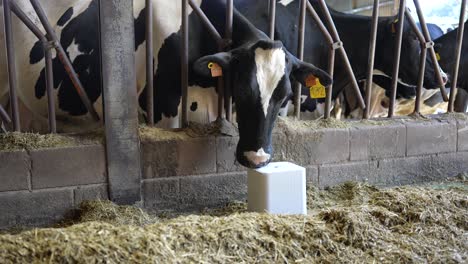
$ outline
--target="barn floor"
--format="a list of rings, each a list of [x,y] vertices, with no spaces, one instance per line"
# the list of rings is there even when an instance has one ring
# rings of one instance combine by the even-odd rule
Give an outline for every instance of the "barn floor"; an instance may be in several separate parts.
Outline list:
[[[223,208],[187,215],[164,215],[154,216],[134,207],[119,207],[105,201],[89,202],[82,204],[79,216],[73,223],[68,223],[56,228],[30,230],[0,235],[0,263],[7,263],[220,263],[312,263],[316,262],[327,263],[345,262],[350,263],[468,263],[468,182],[465,175],[453,181],[387,189],[380,189],[365,184],[349,183],[323,190],[308,188],[309,215],[305,216],[274,216],[265,214],[247,213],[245,203],[235,203]]]

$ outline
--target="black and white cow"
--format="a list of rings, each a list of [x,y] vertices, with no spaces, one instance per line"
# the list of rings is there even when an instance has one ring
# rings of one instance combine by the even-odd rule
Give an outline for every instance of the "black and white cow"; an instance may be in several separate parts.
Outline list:
[[[468,53],[468,22],[465,22],[465,29],[463,37],[462,52],[460,61],[459,72],[457,83],[457,87],[461,89],[457,95],[456,109],[457,111],[468,112]],[[454,69],[454,62],[455,60],[454,53],[456,49],[456,42],[458,31],[458,29],[451,31],[435,40],[435,48],[440,58],[439,62],[442,68],[450,74],[452,74]]]
[[[371,18],[363,16],[342,13],[331,9],[330,11],[340,36],[344,44],[355,75],[358,80],[366,79],[371,23]],[[393,74],[393,58],[395,38],[396,16],[390,17],[380,17],[379,22],[375,66],[376,70],[383,76],[385,81]],[[297,50],[299,1],[291,0],[280,0],[277,9],[277,17],[275,37],[283,42],[287,49],[294,52]],[[399,78],[402,84],[416,85],[419,66],[420,45],[407,20],[404,27],[401,62]],[[312,18],[308,16],[306,22],[306,44],[304,60],[312,63],[322,68],[327,68],[329,47],[323,38],[320,31]],[[236,1],[239,10],[255,24],[260,30],[268,30],[268,1],[258,1],[253,6],[244,4],[249,0]],[[345,70],[343,62],[337,54],[338,61],[335,65],[335,71],[333,91],[333,97],[336,98],[350,82]],[[315,100],[308,97],[308,89],[304,89],[302,111],[310,111],[319,110],[319,115],[323,114],[324,100]],[[435,74],[433,63],[428,59],[424,83],[429,90],[439,87]],[[411,97],[416,93],[412,90],[400,89],[399,97]],[[308,0],[323,19],[323,15],[317,0]],[[381,86],[389,91],[391,82],[383,82]],[[376,82],[380,81],[379,77],[376,77]],[[442,77],[446,79],[444,72]]]
[[[236,153],[237,160],[246,167],[260,167],[268,163],[272,158],[271,134],[274,122],[284,101],[291,93],[291,80],[303,83],[312,76],[318,78],[322,84],[329,85],[331,81],[329,75],[311,64],[301,62],[297,58],[290,54],[281,41],[272,41],[236,10],[234,15],[232,51],[217,53],[217,46],[199,18],[192,12],[189,17],[190,32],[189,39],[190,47],[189,51],[190,85],[199,88],[190,88],[201,90],[205,87],[214,87],[216,80],[210,76],[209,63],[216,63],[232,76],[233,97],[236,107],[240,138]],[[56,16],[49,16],[60,36],[60,41],[71,60],[90,98],[101,113],[101,95],[100,82],[98,32],[98,0],[74,0],[57,3],[53,1],[41,1],[48,13],[52,12]],[[180,88],[180,49],[181,1],[154,0],[155,22],[155,79],[155,121],[161,121],[163,117],[176,118],[179,111],[181,93]],[[43,61],[44,56],[39,42],[31,41],[27,31],[15,31],[17,37],[23,37],[23,42],[17,41],[23,49],[18,50],[22,76],[19,81],[19,98],[32,112],[46,115],[46,108]],[[84,116],[87,112],[56,57],[54,61],[54,86],[57,92],[59,116]],[[142,91],[145,85],[143,48],[144,36],[144,20],[143,0],[135,0],[135,45],[137,56],[137,90]],[[224,29],[225,17],[225,2],[221,0],[198,0],[197,3],[220,32]],[[145,96],[140,97],[140,106],[145,107]],[[23,8],[27,8],[26,1],[22,1]]]

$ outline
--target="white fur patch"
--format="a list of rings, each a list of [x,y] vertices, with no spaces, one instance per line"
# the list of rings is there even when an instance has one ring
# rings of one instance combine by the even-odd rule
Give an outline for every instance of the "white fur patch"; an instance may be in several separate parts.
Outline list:
[[[244,152],[244,156],[246,157],[248,161],[255,165],[259,165],[259,164],[267,162],[270,159],[271,155],[265,152],[263,148],[261,148],[256,152],[254,151]]]
[[[279,82],[283,77],[285,73],[286,62],[285,59],[285,52],[281,49],[269,49],[265,50],[258,47],[255,51],[255,60],[257,68],[256,74],[260,92],[262,106],[265,116],[266,117],[269,104],[271,97]]]
[[[279,3],[285,6],[286,6],[293,2],[295,0],[280,0]]]

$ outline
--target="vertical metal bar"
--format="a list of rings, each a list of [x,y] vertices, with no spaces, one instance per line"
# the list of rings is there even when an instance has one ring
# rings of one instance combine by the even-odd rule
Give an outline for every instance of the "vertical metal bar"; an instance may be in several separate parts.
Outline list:
[[[3,0],[4,16],[5,37],[6,47],[7,60],[9,81],[10,91],[9,89],[10,96],[10,100],[11,110],[13,122],[13,127],[15,131],[21,131],[20,122],[19,111],[18,107],[16,69],[16,65],[14,49],[14,45],[12,27],[12,23],[10,5],[10,0]]]
[[[146,103],[147,119],[148,125],[153,126],[154,124],[154,85],[153,81],[154,77],[153,52],[153,22],[152,24],[153,19],[152,0],[146,0],[146,84],[147,82],[146,91],[146,99],[147,105]]]
[[[422,94],[422,90],[424,83],[424,79],[426,63],[427,55],[427,49],[422,43],[419,67],[418,82],[417,87],[417,91],[415,104],[415,108],[414,113],[419,115],[420,111],[421,102]]]
[[[138,103],[137,92],[135,88],[136,79],[135,66],[135,38],[133,8],[133,1],[123,0],[99,0],[99,6],[100,46],[101,50],[103,94],[105,121],[105,131],[107,167],[107,172],[109,184],[109,192],[111,200],[120,204],[133,204],[141,200],[141,178],[140,151],[138,135]]]
[[[375,58],[376,43],[377,35],[378,23],[380,4],[380,0],[374,0],[374,4],[372,18],[371,34],[370,39],[369,47],[368,68],[367,78],[366,85],[366,106],[363,117],[364,119],[368,119],[370,116],[371,98],[373,78],[373,74]]]
[[[325,104],[325,112],[324,117],[325,119],[329,119],[330,117],[332,101],[333,87],[333,85],[330,85],[327,90],[327,92]],[[334,74],[334,65],[336,54],[336,50],[332,48],[331,48],[329,52],[329,58],[328,71],[329,75],[333,78]]]
[[[459,70],[463,40],[464,33],[465,27],[464,29],[465,24],[464,23],[466,16],[466,0],[462,0],[461,6],[461,10],[459,24],[457,35],[455,55],[455,59],[452,77],[453,78],[449,102],[448,112],[454,112],[454,106],[458,81]]]
[[[270,0],[269,3],[269,36],[271,40],[274,40],[275,36],[275,30],[276,12],[276,0]]]
[[[339,52],[342,57],[345,64],[345,68],[351,80],[352,86],[356,94],[359,106],[363,109],[365,109],[365,103],[361,93],[352,68],[350,63],[346,52],[343,46],[339,47]],[[318,2],[320,5],[325,18],[331,32],[330,33],[332,36],[335,43],[341,43],[338,32],[332,18],[327,6],[324,0],[319,0]]]
[[[401,50],[402,43],[403,29],[405,17],[406,4],[406,0],[400,0],[400,7],[398,17],[398,25],[397,29],[395,42],[394,46],[395,50],[394,56],[393,69],[392,88],[390,100],[389,110],[388,117],[391,118],[394,116],[395,106],[396,97],[399,73],[400,66]]]
[[[435,53],[434,47],[430,47],[430,48],[429,52],[434,66],[434,71],[437,79],[439,83],[440,87],[441,94],[444,100],[445,101],[449,101],[449,98],[445,89],[445,85],[440,71],[438,70],[440,69],[436,54]],[[420,5],[419,0],[413,0],[418,16],[423,34],[426,40],[426,42],[430,42],[432,40],[431,39],[423,13]]]
[[[304,57],[304,53],[305,31],[305,23],[306,19],[307,3],[308,0],[301,0],[300,5],[300,13],[299,30],[298,53],[298,58],[302,61]],[[295,117],[300,120],[301,100],[301,92],[302,86],[299,82],[295,86],[294,109]]]
[[[232,97],[231,76],[229,72],[226,72],[225,77],[225,105],[226,117],[227,121],[231,122],[232,120]],[[234,5],[233,0],[227,0],[226,16],[226,20],[225,39],[232,40],[233,28],[233,15]]]
[[[181,76],[182,106],[182,127],[187,127],[188,125],[188,76],[189,72],[188,65],[188,56],[189,58],[188,50],[188,40],[189,36],[188,21],[188,10],[189,0],[182,0],[182,22],[181,29],[182,27],[181,50]]]
[[[56,119],[55,106],[55,102],[53,94],[53,72],[52,53],[51,49],[45,39],[43,39],[42,42],[44,46],[45,60],[46,68],[45,66],[46,86],[48,102],[48,110],[49,132],[51,133],[56,133],[57,131]]]
[[[225,77],[223,76],[221,76],[217,78],[218,99],[218,109],[217,118],[222,120],[224,111],[225,89]],[[223,46],[221,45],[219,45],[218,49],[220,52],[223,51]]]
[[[99,120],[99,117],[85,91],[76,73],[73,68],[72,64],[68,58],[55,33],[50,23],[49,22],[45,13],[38,1],[39,0],[30,0],[31,3],[47,33],[49,40],[54,42],[57,53],[58,56],[70,78],[77,92],[86,108],[91,115],[95,120]]]

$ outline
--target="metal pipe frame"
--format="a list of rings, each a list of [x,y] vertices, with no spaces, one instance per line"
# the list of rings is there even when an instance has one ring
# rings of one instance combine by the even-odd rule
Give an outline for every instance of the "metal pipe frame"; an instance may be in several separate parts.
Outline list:
[[[322,34],[330,46],[329,55],[328,73],[333,80],[334,72],[334,68],[336,56],[336,49],[339,48],[339,43],[334,43],[333,39],[328,30],[321,20],[319,16],[311,4],[307,1],[307,9],[309,13],[312,17]],[[325,105],[325,109],[324,118],[326,119],[330,118],[332,100],[333,84],[328,87],[327,91]]]
[[[298,58],[302,61],[304,58],[305,33],[305,26],[306,18],[307,4],[308,0],[301,0],[300,5],[300,18],[299,25],[298,48]],[[302,86],[298,81],[295,86],[294,107],[295,118],[300,119],[301,103],[301,92]]]
[[[229,72],[226,72],[224,77],[225,83],[225,90],[224,88],[225,93],[224,97],[225,101],[224,103],[225,105],[226,117],[227,121],[232,122],[232,97],[231,76]],[[233,16],[234,4],[233,0],[227,0],[226,16],[226,20],[225,39],[232,40],[233,30]]]
[[[371,97],[373,78],[373,74],[375,58],[376,44],[377,35],[378,23],[380,4],[380,0],[374,0],[374,5],[372,17],[371,35],[370,40],[369,46],[368,69],[366,85],[365,92],[366,90],[366,106],[367,106],[363,112],[363,119],[369,119],[370,115]]]
[[[431,58],[434,65],[434,69],[438,82],[439,82],[441,94],[444,100],[444,101],[448,102],[449,98],[445,89],[445,85],[442,78],[441,72],[439,71],[440,67],[437,58],[434,48],[435,47],[430,47],[429,52]],[[426,42],[430,42],[432,40],[431,39],[423,13],[420,5],[419,0],[413,0],[417,13],[421,26],[423,34],[426,40]]]
[[[367,108],[361,93],[352,68],[350,63],[346,52],[342,44],[338,51],[342,57],[345,64],[345,68],[351,80],[353,88],[356,94],[358,103],[361,108],[363,109]],[[320,5],[326,21],[330,30],[331,35],[335,43],[342,43],[337,30],[325,1],[326,0],[318,0]]]
[[[416,34],[419,41],[421,45],[421,52],[420,57],[419,68],[417,88],[415,105],[414,114],[419,116],[420,110],[422,93],[422,89],[424,84],[424,78],[426,65],[427,53],[427,49],[434,45],[432,41],[426,42],[425,38],[420,31],[411,15],[406,8],[405,13],[406,17],[412,29]]]
[[[269,36],[271,40],[274,40],[275,36],[275,31],[276,13],[276,0],[270,0],[269,3]]]
[[[72,64],[67,56],[56,35],[52,27],[47,18],[47,17],[38,0],[30,0],[31,4],[33,7],[43,26],[47,33],[46,37],[47,37],[49,41],[53,42],[55,48],[59,59],[62,63],[72,82],[77,92],[86,108],[94,120],[98,121],[100,118],[85,91],[76,73],[73,68]]]
[[[395,108],[395,104],[397,91],[398,79],[400,67],[401,52],[402,44],[403,28],[405,20],[406,0],[400,0],[400,5],[398,17],[398,23],[395,41],[395,46],[394,44],[395,49],[393,67],[393,75],[391,89],[392,87],[391,93],[389,109],[388,117],[391,118],[394,116]]]
[[[205,14],[204,13],[200,8],[194,1],[195,0],[189,0],[189,5],[202,21],[202,22],[211,35],[213,36],[218,43],[218,45],[225,45],[224,40]]]
[[[455,100],[458,81],[459,69],[460,64],[462,47],[463,43],[463,39],[465,27],[464,23],[466,18],[466,0],[462,0],[461,6],[461,10],[459,24],[457,35],[457,45],[455,51],[455,62],[452,77],[453,78],[452,83],[450,96],[449,101],[448,112],[454,112],[454,106]]]
[[[16,2],[10,0],[11,7],[11,11],[19,18],[41,42],[43,45],[46,65],[45,69],[46,83],[47,96],[48,100],[48,113],[49,133],[56,133],[57,129],[55,107],[55,99],[53,96],[53,72],[52,53],[51,51],[54,47],[47,40],[46,36],[42,32],[29,18],[19,7]]]
[[[11,123],[11,120],[8,114],[2,106],[0,104],[0,118],[6,123]]]
[[[188,14],[189,0],[182,0],[182,20],[181,31],[182,35],[181,42],[181,76],[182,106],[182,127],[187,127],[189,123],[188,122],[188,107],[187,103],[188,99],[188,75],[189,69],[188,62],[189,64],[188,57],[189,57],[188,50],[189,46],[188,42],[189,38],[188,19]]]
[[[6,51],[8,67],[9,85],[10,90],[9,91],[11,111],[12,115],[13,123],[13,127],[14,131],[21,131],[18,103],[17,92],[17,81],[16,62],[15,57],[13,36],[12,27],[12,22],[10,4],[10,0],[3,0],[4,20],[5,39],[6,47]]]
[[[154,125],[154,73],[153,56],[154,58],[153,51],[153,22],[152,24],[153,19],[152,0],[146,0],[146,61],[146,84],[147,82],[146,90],[146,99],[147,123],[150,127]]]

